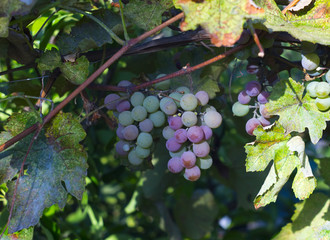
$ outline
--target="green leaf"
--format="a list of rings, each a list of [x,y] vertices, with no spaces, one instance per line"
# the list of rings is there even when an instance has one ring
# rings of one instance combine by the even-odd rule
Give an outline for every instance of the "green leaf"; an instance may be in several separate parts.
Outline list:
[[[322,177],[327,185],[330,186],[330,173],[329,175],[330,169],[330,159],[328,158],[322,158],[320,159],[314,159],[314,160],[318,165],[319,170]]]
[[[173,6],[172,0],[130,0],[128,4],[125,5],[124,11],[124,15],[132,22],[141,28],[148,31],[161,24],[162,20],[162,14],[167,10]]]
[[[9,21],[10,23],[11,16],[13,13],[23,9],[27,6],[24,3],[19,0],[2,0],[0,3],[0,37],[8,37],[9,31],[8,32]]]
[[[86,17],[83,17],[71,30],[70,34],[63,33],[59,35],[57,42],[57,46],[58,46],[62,55],[66,55],[72,53],[81,52],[85,52],[93,48],[100,47],[107,43],[112,43],[113,41],[109,34],[97,23]],[[108,10],[99,10],[97,11],[93,11],[92,15],[97,18],[101,21],[109,28],[114,31],[117,25],[121,23],[120,16]]]
[[[81,84],[87,79],[89,72],[89,62],[85,56],[81,56],[80,58],[76,59],[76,61],[74,62],[70,62],[70,61],[62,63],[61,67],[60,65],[60,70],[61,70],[65,78],[70,82],[77,85]]]
[[[59,113],[49,124],[48,123],[40,133],[34,142],[26,160],[27,172],[20,179],[17,190],[11,222],[9,226],[9,232],[12,233],[37,224],[41,216],[44,209],[56,204],[62,209],[65,205],[68,192],[80,200],[84,190],[87,167],[87,155],[83,148],[79,143],[84,139],[86,134],[79,122],[70,114]],[[10,162],[11,165],[20,166],[27,152],[27,148],[30,143],[32,135],[20,141],[12,147],[1,153],[1,161]],[[28,126],[31,119],[35,119],[35,115],[31,113],[22,113],[14,115],[6,126],[7,132],[13,132],[17,131],[18,126]],[[6,195],[10,204],[13,197],[16,180],[8,182],[8,192]],[[0,136],[4,136],[3,132]]]
[[[51,71],[60,66],[62,62],[61,61],[61,57],[59,53],[56,49],[53,48],[51,51],[47,51],[37,60],[38,66],[38,68],[41,72],[46,71]]]
[[[292,222],[283,227],[281,231],[273,240],[294,240],[298,239],[300,240],[325,239],[329,239],[330,229],[330,215],[329,208],[330,202],[329,197],[325,195],[320,193],[315,193],[308,199],[300,203],[295,204],[296,209],[294,214],[292,217]]]
[[[12,234],[5,235],[0,239],[5,240],[32,240],[33,238],[34,229],[33,227],[29,227],[31,228],[24,229],[18,232],[16,232]]]
[[[313,177],[306,177],[301,169],[302,168],[298,168],[297,173],[293,181],[292,187],[296,197],[299,199],[305,199],[309,197],[316,187],[316,179]]]
[[[214,197],[210,191],[205,189],[196,189],[190,198],[184,196],[178,199],[176,206],[174,208],[174,216],[176,221],[184,235],[190,239],[201,239],[211,228],[213,222],[217,216],[218,208],[216,203]]]
[[[256,7],[251,4],[251,1],[247,0],[237,1],[239,0],[231,1],[222,0],[204,1],[182,0],[174,0],[175,7],[182,9],[185,14],[185,19],[180,26],[183,31],[196,29],[200,25],[208,32],[211,34],[211,39],[212,43],[219,47],[222,46],[232,46],[239,38],[243,29],[243,25],[248,18],[254,19],[263,17],[264,10]]]
[[[287,13],[286,15],[283,15],[281,11],[276,4],[274,0],[255,0],[256,3],[265,10],[265,19],[258,21],[268,28],[268,31],[272,31],[287,32],[297,39],[321,44],[326,45],[330,45],[330,24],[329,20],[330,16],[330,2],[327,0],[318,0],[314,1],[312,9],[300,11],[294,14]]]
[[[322,112],[318,110],[315,104],[315,100],[311,98],[307,93],[303,96],[305,87],[303,85],[290,78],[287,80],[282,80],[274,86],[273,90],[269,98],[269,103],[266,104],[266,111],[272,115],[279,115],[280,117],[278,121],[285,129],[288,134],[294,131],[301,133],[305,131],[305,128],[308,128],[312,143],[316,144],[322,136],[322,132],[326,127],[326,121],[330,120],[330,111]]]

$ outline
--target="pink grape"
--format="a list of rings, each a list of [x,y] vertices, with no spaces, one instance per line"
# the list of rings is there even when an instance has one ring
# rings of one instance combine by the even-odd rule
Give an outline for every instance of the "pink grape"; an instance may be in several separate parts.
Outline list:
[[[193,146],[193,151],[197,157],[204,157],[208,155],[210,151],[210,147],[208,143],[205,141],[200,142],[202,143],[194,143]]]
[[[242,104],[248,104],[250,102],[251,98],[246,92],[245,90],[244,90],[240,92],[238,96],[238,102]]]
[[[117,103],[118,105],[118,100],[120,97],[119,95],[115,94],[109,94],[105,97],[104,101],[104,105],[105,104],[107,109],[111,110],[115,110],[116,108]]]
[[[195,96],[198,100],[198,101],[201,106],[205,106],[209,101],[209,96],[207,92],[203,91],[198,91],[195,95]]]
[[[271,122],[267,119],[262,116],[257,119],[260,121],[261,125],[265,127],[266,126],[272,125],[271,124]]]
[[[177,116],[173,117],[175,116],[170,116],[168,119],[169,126],[174,130],[180,129],[183,125],[181,118],[182,117]]]
[[[117,112],[121,113],[120,112],[131,110],[130,109],[131,106],[129,101],[125,100],[120,102],[116,105],[116,108]]]
[[[199,179],[201,174],[200,168],[197,166],[195,166],[189,169],[187,168],[186,167],[184,175],[185,179],[189,180],[190,181],[195,181]]]
[[[182,171],[183,170],[183,166],[181,164],[180,158],[178,157],[174,157],[172,158],[168,161],[168,165],[167,166],[169,171],[173,173],[178,173]]]
[[[194,143],[197,143],[203,140],[204,138],[204,133],[202,128],[198,126],[193,126],[189,128],[187,132],[187,136],[190,141]]]
[[[125,139],[130,141],[134,140],[138,137],[139,133],[139,132],[138,128],[134,125],[128,125],[130,126],[126,126],[123,130],[122,132],[123,134]]]
[[[189,151],[185,152],[181,155],[180,162],[181,160],[181,165],[186,168],[193,168],[191,167],[195,166],[196,162],[196,156],[193,152]]]
[[[166,147],[169,151],[174,152],[178,151],[181,148],[182,144],[178,143],[175,139],[174,137],[169,139],[166,142]]]
[[[246,92],[249,96],[254,97],[258,95],[260,93],[261,89],[261,84],[259,82],[255,81],[251,81],[247,83],[245,87]]]
[[[222,122],[222,118],[221,114],[216,111],[209,111],[205,113],[204,117],[204,121],[207,126],[211,128],[216,128],[220,126]]]
[[[246,126],[245,128],[247,133],[252,136],[253,134],[253,132],[257,126],[261,125],[261,122],[256,118],[252,118],[250,119],[246,122]]]
[[[259,103],[264,104],[268,102],[268,98],[270,94],[271,93],[265,92],[267,91],[262,91],[257,97],[257,99]]]
[[[271,118],[271,116],[267,111],[264,104],[260,104],[259,107],[259,111],[261,115],[265,118]]]
[[[126,151],[123,149],[125,145],[129,146],[129,143],[125,141],[121,140],[117,142],[115,148],[117,153],[121,156],[126,156],[128,155],[128,151]]]
[[[187,141],[187,131],[184,129],[179,129],[175,131],[174,136],[175,140],[179,143],[183,143]]]
[[[150,119],[146,119],[140,122],[139,123],[139,127],[142,132],[151,132],[151,130],[152,130],[154,126],[153,127],[153,123]]]
[[[116,130],[116,132],[117,136],[121,139],[124,139],[124,136],[122,132],[124,128],[121,124],[118,124],[118,126]]]
[[[202,125],[201,127],[204,133],[204,136],[205,140],[208,140],[212,137],[213,133],[211,128],[205,125]]]

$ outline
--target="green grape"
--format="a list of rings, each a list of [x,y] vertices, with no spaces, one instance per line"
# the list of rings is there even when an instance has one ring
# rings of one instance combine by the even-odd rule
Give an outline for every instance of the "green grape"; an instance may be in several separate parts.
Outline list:
[[[330,71],[329,69],[325,75],[326,82],[327,81],[330,85]]]
[[[136,165],[136,166],[141,164],[143,161],[143,159],[139,157],[138,156],[136,152],[137,151],[133,149],[133,150],[130,151],[128,155],[128,159],[129,163],[133,164],[131,165]]]
[[[137,92],[133,93],[133,94],[130,99],[130,101],[133,107],[140,106],[144,105],[143,104],[143,102],[145,98],[144,94],[140,92]]]
[[[216,128],[220,126],[222,122],[222,118],[221,114],[216,111],[210,111],[206,113],[205,112],[204,119],[205,125],[206,125],[211,128]]]
[[[191,111],[195,109],[197,109],[196,108],[198,104],[198,100],[193,94],[189,93],[183,95],[180,101],[180,105],[182,109],[187,111]]]
[[[174,152],[169,151],[169,153],[172,158],[175,157],[181,157],[182,153],[187,151],[187,148],[184,146],[182,146],[178,151]]]
[[[318,83],[315,88],[315,92],[318,98],[327,98],[329,96],[330,92],[330,87],[329,83],[325,82],[318,82]]]
[[[143,102],[143,106],[146,108],[147,112],[151,113],[156,112],[159,108],[159,99],[155,96],[149,96],[145,98]]]
[[[171,81],[170,83],[170,79],[157,83],[154,85],[156,89],[162,90],[166,90],[169,89]],[[166,76],[166,74],[159,74],[156,78],[156,79]]]
[[[188,111],[187,111],[183,113],[181,119],[183,124],[187,127],[191,127],[197,124],[198,118],[197,120],[197,116],[194,112]]]
[[[248,105],[244,105],[238,102],[235,102],[232,107],[232,111],[235,117],[236,116],[242,117],[248,114],[250,109]]]
[[[314,53],[309,53],[301,56],[303,57],[302,58],[301,63],[303,68],[309,71],[316,69],[319,65],[320,63],[320,59],[318,55]]]
[[[149,119],[153,122],[154,127],[160,127],[165,124],[165,115],[162,111],[158,111],[154,113],[152,113],[149,115]]]
[[[150,154],[150,149],[148,148],[143,148],[139,146],[136,146],[135,150],[136,154],[139,158],[145,158],[149,156]]]
[[[330,107],[330,97],[326,97],[328,98],[316,98],[315,103],[317,107],[320,111],[327,111]]]
[[[319,82],[315,81],[311,82],[307,85],[306,90],[310,97],[315,98],[317,97],[316,92],[316,86],[317,86]]]
[[[160,102],[160,108],[164,113],[168,115],[172,115],[176,113],[177,111],[177,105],[175,103],[171,98],[165,97],[166,98],[162,98]]]
[[[144,120],[145,118],[146,120],[147,115],[147,111],[144,107],[139,105],[139,106],[134,107],[131,112],[131,115],[134,120],[138,122],[140,122]]]
[[[208,169],[212,166],[213,160],[211,156],[209,155],[205,156],[207,157],[203,157],[197,158],[197,164],[199,165],[200,169]]]
[[[119,123],[123,126],[127,126],[133,124],[134,120],[131,115],[131,112],[129,111],[124,111],[119,114],[118,119]]]
[[[153,140],[151,134],[143,132],[141,132],[138,137],[136,143],[139,146],[143,148],[150,148],[153,142]]]
[[[179,87],[175,90],[178,92],[182,94],[190,93],[191,92],[189,88],[184,86],[180,86],[182,87]]]
[[[173,92],[169,95],[170,99],[171,97],[176,104],[178,108],[179,106],[180,108],[180,103],[181,97],[184,95],[178,92]]]

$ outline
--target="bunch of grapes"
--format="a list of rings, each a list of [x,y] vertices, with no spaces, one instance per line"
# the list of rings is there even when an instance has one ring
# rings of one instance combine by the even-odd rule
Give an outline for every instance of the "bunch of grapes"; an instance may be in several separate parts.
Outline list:
[[[201,169],[207,169],[211,167],[213,161],[210,155],[210,147],[209,142],[212,136],[212,128],[216,128],[220,126],[222,122],[222,116],[213,107],[207,106],[209,99],[209,95],[204,91],[200,91],[195,94],[190,93],[189,89],[185,87],[181,87],[167,97],[163,98],[160,102],[160,107],[163,112],[168,115],[168,125],[163,130],[163,135],[166,140],[167,138],[166,147],[169,151],[171,158],[168,162],[168,169],[173,173],[181,173],[184,169],[184,176],[187,180],[194,181],[200,178],[201,173]]]
[[[246,128],[245,126],[246,131],[249,135],[253,135],[253,132],[256,127],[260,125],[264,127],[270,125],[271,123],[269,119],[271,116],[267,113],[265,109],[265,105],[268,101],[268,96],[269,98],[270,93],[264,90],[262,92],[262,85],[257,81],[249,81],[246,85],[244,90],[239,93],[238,97],[238,101],[234,103],[232,107],[232,111],[235,116],[243,117],[249,113],[250,109],[254,109],[253,117],[249,119],[246,123]],[[254,97],[254,105],[248,105]],[[258,112],[259,109],[259,114]]]
[[[320,111],[326,111],[330,109],[330,95],[329,97],[330,91],[330,69],[325,75],[326,82],[324,81],[315,81],[311,82],[307,85],[306,90],[309,96],[313,98],[315,98],[315,103],[317,107]]]
[[[130,164],[134,165],[138,165],[142,164],[143,160],[151,154],[151,150],[153,139],[151,132],[155,127],[160,127],[164,125],[166,121],[165,114],[159,110],[160,100],[155,96],[146,96],[141,92],[135,92],[130,96],[129,101],[126,96],[122,98],[116,94],[111,94],[107,95],[104,101],[108,110],[116,110],[118,114],[118,126],[116,133],[120,140],[116,144],[116,151],[121,156],[127,156]]]

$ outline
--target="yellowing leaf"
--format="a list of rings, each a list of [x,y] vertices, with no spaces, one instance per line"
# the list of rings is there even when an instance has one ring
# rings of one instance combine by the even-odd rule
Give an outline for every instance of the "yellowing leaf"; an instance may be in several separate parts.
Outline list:
[[[203,1],[183,0],[174,0],[175,7],[182,9],[185,14],[185,19],[180,26],[183,31],[195,29],[200,25],[211,35],[211,40],[213,44],[219,47],[222,46],[232,46],[239,38],[243,29],[243,25],[248,18],[254,19],[263,17],[264,10],[255,6],[250,0],[233,0],[229,1],[225,0],[207,0]]]

